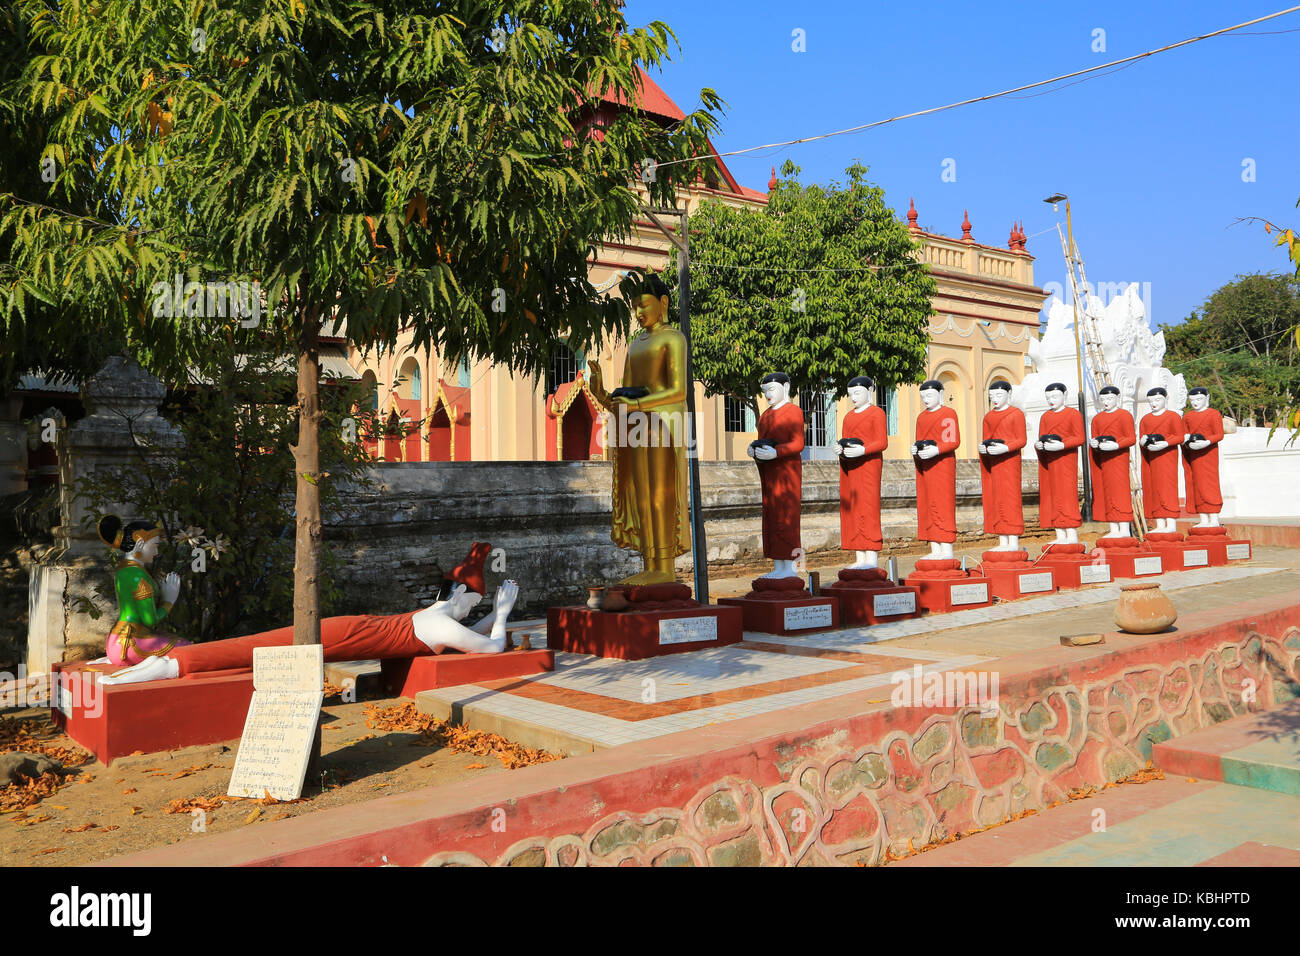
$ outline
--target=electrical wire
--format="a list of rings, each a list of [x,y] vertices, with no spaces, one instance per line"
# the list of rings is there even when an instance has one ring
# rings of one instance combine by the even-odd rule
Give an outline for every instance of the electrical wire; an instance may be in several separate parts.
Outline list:
[[[859,132],[907,119],[936,113],[1012,95],[1040,87],[1118,67],[1161,53],[1204,40],[1227,34],[1242,28],[1300,11],[1300,6],[1295,6],[1271,14],[1107,63],[983,96],[975,97],[940,106],[898,115],[880,120],[826,133],[740,149],[707,153],[676,160],[664,160],[656,163],[656,168],[701,160],[743,155],[759,151],[792,146]]]

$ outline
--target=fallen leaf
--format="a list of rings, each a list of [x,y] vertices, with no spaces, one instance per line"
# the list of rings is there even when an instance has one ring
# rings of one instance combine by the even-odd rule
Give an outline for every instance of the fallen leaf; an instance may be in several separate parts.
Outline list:
[[[137,806],[130,807],[129,815],[136,815],[142,812],[142,808]]]
[[[487,765],[480,763],[473,763],[466,766],[465,769],[485,769]]]
[[[62,851],[67,848],[63,847],[55,847],[39,850],[34,855],[41,855],[50,854]]]
[[[260,808],[255,808],[252,812],[247,815],[244,822],[248,824],[253,822],[261,815],[262,811]]]
[[[90,822],[74,828],[63,828],[62,832],[67,833],[83,832],[97,828],[97,823]]]
[[[130,788],[121,792],[123,795],[127,795],[132,794],[137,792],[137,788]]]

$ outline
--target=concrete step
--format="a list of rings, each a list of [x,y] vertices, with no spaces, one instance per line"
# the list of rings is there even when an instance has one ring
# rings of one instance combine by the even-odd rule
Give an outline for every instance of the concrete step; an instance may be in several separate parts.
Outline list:
[[[1169,774],[1175,774],[1300,796],[1300,699],[1270,710],[1232,719],[1212,727],[1156,744],[1153,750],[1154,765]]]

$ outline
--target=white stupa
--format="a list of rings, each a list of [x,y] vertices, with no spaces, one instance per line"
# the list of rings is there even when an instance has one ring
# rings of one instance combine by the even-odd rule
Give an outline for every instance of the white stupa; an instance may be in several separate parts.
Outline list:
[[[1162,386],[1167,390],[1170,409],[1182,411],[1187,401],[1187,386],[1182,375],[1175,375],[1161,365],[1166,349],[1163,332],[1151,333],[1137,282],[1104,306],[1096,298],[1090,298],[1088,312],[1093,317],[1112,381],[1120,390],[1120,407],[1129,410],[1137,421],[1150,410],[1146,394],[1151,387]],[[1048,306],[1048,322],[1041,338],[1030,342],[1028,354],[1034,369],[1013,392],[1013,401],[1026,412],[1028,440],[1023,455],[1034,457],[1033,442],[1037,439],[1039,418],[1047,408],[1043,388],[1056,381],[1067,386],[1067,404],[1077,408],[1078,377],[1073,307],[1053,296]],[[1098,371],[1090,367],[1085,349],[1083,358],[1086,409],[1089,422],[1098,409],[1096,380]]]

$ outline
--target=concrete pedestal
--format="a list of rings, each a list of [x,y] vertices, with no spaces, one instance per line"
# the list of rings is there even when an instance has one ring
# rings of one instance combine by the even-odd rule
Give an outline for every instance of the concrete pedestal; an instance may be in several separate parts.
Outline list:
[[[1009,601],[1039,594],[1055,593],[1057,588],[1051,568],[1037,566],[1028,560],[1028,552],[1022,549],[1014,551],[987,551],[982,554],[981,574],[989,580],[991,593],[1000,600]]]
[[[825,592],[839,601],[841,626],[863,626],[917,617],[921,612],[918,589],[894,584],[883,569],[844,569],[839,572],[838,580],[826,587]]]
[[[738,608],[701,605],[692,599],[690,588],[677,584],[623,588],[628,605],[617,611],[592,610],[584,606],[563,606],[547,609],[547,642],[550,649],[627,660],[638,660],[650,657],[705,649],[736,643],[743,639],[743,612]]]
[[[1143,547],[1137,538],[1130,537],[1122,538],[1099,538],[1092,553],[1093,558],[1110,565],[1112,579],[1150,577],[1164,573],[1164,564],[1162,556]]]
[[[554,652],[548,649],[522,650],[516,649],[497,654],[446,652],[439,654],[381,661],[381,684],[387,692],[395,696],[412,698],[421,691],[504,678],[528,676],[554,670]]]
[[[902,583],[918,590],[918,600],[923,611],[927,613],[940,613],[990,606],[993,602],[991,583],[987,577],[974,575],[961,569],[960,561],[955,559],[927,559],[918,559],[913,573]]]
[[[1054,543],[1044,548],[1037,562],[1039,566],[1050,568],[1058,589],[1075,589],[1086,585],[1111,583],[1112,578],[1111,569],[1102,556],[1089,556],[1086,552],[1086,546],[1081,543],[1059,544]]]
[[[743,598],[725,598],[718,601],[719,606],[736,607],[742,609],[745,630],[786,636],[828,630],[839,626],[839,601],[834,597],[813,597],[799,577],[784,578],[757,578],[752,583],[752,590]]]

